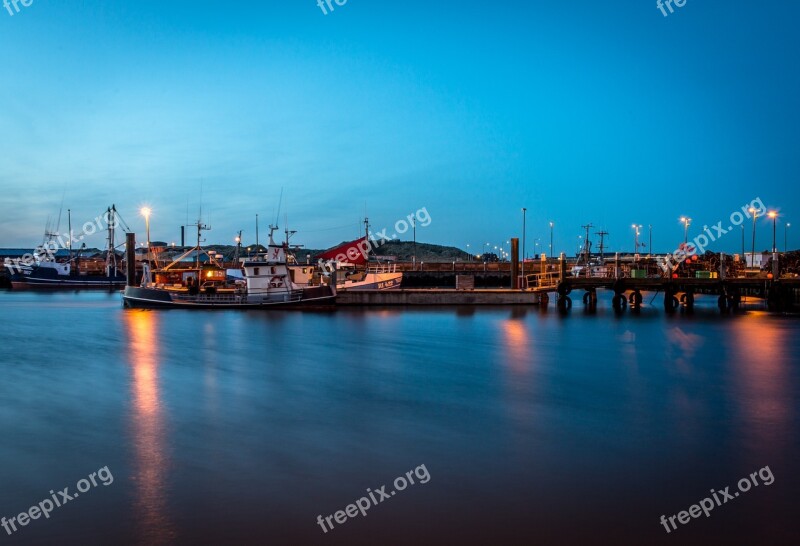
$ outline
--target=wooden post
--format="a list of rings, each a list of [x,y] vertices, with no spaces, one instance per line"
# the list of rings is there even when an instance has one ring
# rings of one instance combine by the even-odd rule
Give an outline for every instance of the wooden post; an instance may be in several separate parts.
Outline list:
[[[518,276],[519,276],[519,238],[511,238],[511,288],[516,289],[520,288]]]
[[[126,233],[126,270],[127,286],[135,286],[136,278],[136,270],[135,249],[136,242],[135,233]]]

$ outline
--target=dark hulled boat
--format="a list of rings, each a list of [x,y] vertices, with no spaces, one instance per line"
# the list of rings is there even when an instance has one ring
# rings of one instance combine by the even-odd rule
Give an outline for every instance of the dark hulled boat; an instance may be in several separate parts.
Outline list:
[[[272,236],[273,226],[270,233],[270,240],[267,252],[243,263],[244,277],[240,280],[229,280],[226,270],[209,254],[198,246],[185,253],[163,269],[150,273],[149,268],[145,263],[142,286],[126,286],[123,295],[124,306],[131,308],[232,309],[252,309],[314,307],[327,307],[335,304],[336,289],[328,285],[305,287],[299,286],[292,281],[286,256],[286,247],[275,243]],[[198,256],[197,265],[192,268],[181,268],[181,261],[193,252]],[[201,266],[199,257],[204,252],[210,260],[207,264]]]

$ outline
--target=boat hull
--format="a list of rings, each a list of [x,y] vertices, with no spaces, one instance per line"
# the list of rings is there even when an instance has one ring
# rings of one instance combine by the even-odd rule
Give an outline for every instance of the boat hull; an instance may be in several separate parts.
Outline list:
[[[126,286],[123,295],[123,305],[128,308],[151,309],[243,309],[247,310],[264,309],[326,308],[335,305],[335,294],[329,287],[319,287],[303,289],[297,297],[281,299],[274,296],[267,298],[262,298],[244,295],[236,296],[199,295],[191,296],[162,289]]]
[[[366,280],[352,283],[346,282],[337,286],[337,290],[342,291],[375,290],[396,290],[401,288],[403,274],[401,273],[387,273],[369,274]]]
[[[125,277],[121,275],[112,277],[96,275],[69,275],[57,275],[50,270],[34,271],[28,273],[16,273],[11,276],[11,288],[17,290],[65,290],[86,289],[109,290],[122,289],[126,283]]]

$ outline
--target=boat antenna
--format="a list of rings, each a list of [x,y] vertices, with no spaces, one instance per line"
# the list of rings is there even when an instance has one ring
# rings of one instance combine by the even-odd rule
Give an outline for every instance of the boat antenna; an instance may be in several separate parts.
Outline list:
[[[594,227],[593,224],[590,223],[581,227],[586,230],[586,237],[584,243],[584,251],[585,263],[587,268],[590,260],[590,248],[591,244],[589,238],[589,233],[590,229]]]
[[[281,187],[281,191],[280,193],[278,209],[276,217],[275,226],[277,227],[279,223],[280,212],[282,204],[283,187]]]

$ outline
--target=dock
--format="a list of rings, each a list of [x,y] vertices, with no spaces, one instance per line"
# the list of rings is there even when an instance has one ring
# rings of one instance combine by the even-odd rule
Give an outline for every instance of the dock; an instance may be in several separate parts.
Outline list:
[[[337,306],[447,306],[470,305],[474,306],[507,305],[538,305],[540,301],[540,293],[532,290],[488,289],[463,290],[430,288],[426,289],[366,290],[340,291],[337,295],[336,302]]]

